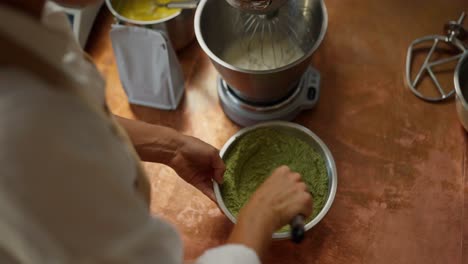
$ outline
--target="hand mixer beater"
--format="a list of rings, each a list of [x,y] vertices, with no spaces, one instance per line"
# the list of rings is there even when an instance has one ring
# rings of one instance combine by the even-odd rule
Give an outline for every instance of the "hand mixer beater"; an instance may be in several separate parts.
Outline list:
[[[237,9],[237,13],[236,18],[232,25],[234,31],[237,35],[234,41],[227,48],[222,56],[225,61],[237,67],[245,70],[260,71],[267,71],[283,67],[296,61],[303,57],[308,43],[313,42],[310,24],[312,20],[312,15],[309,9],[304,6],[302,1],[284,0],[225,0],[230,4]]]

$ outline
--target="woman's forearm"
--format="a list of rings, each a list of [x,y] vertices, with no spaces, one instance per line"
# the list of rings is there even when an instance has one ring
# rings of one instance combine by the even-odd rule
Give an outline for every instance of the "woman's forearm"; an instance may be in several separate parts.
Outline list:
[[[178,149],[183,143],[183,135],[173,129],[165,127],[154,125],[139,121],[123,118],[124,117],[115,116],[116,119],[121,126],[125,129],[131,140],[141,160],[151,162],[162,163],[168,165],[176,154]]]
[[[272,239],[272,235],[275,229],[272,222],[267,219],[272,218],[267,216],[267,214],[263,209],[261,204],[254,197],[242,208],[237,218],[237,222],[228,240],[228,243],[235,244],[242,244],[254,250],[257,254],[259,258],[262,258]]]

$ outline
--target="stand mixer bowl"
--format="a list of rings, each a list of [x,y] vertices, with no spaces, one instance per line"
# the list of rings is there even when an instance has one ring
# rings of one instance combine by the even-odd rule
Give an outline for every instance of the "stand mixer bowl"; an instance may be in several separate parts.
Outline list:
[[[279,102],[291,95],[297,86],[300,79],[311,62],[312,55],[324,38],[328,21],[326,8],[322,0],[289,0],[276,11],[287,18],[278,21],[282,23],[294,22],[294,25],[286,25],[288,29],[294,28],[294,41],[303,53],[299,58],[287,64],[276,68],[256,70],[240,68],[223,59],[225,53],[236,40],[244,37],[239,29],[242,24],[238,23],[239,17],[247,13],[241,9],[232,7],[228,2],[221,0],[201,0],[195,15],[195,32],[197,40],[204,51],[210,58],[216,69],[232,90],[240,99],[253,104],[267,105]]]

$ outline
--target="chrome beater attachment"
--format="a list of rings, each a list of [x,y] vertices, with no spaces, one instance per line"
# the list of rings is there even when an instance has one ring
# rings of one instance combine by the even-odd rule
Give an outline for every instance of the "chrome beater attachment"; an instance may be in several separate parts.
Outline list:
[[[468,52],[468,47],[466,47],[463,41],[467,35],[467,31],[463,26],[463,21],[465,17],[465,13],[463,12],[458,20],[448,22],[445,26],[446,35],[430,35],[414,40],[408,48],[406,60],[406,81],[409,88],[417,97],[430,102],[438,102],[443,101],[451,97],[455,93],[455,89],[452,87],[448,92],[448,89],[443,89],[434,72],[433,67],[438,66],[458,60],[462,57],[465,52]],[[428,42],[432,42],[432,45],[421,67],[413,80],[411,75],[415,49],[415,47]],[[426,94],[424,94],[417,88],[425,74],[428,74],[440,95],[438,96],[433,96]],[[458,50],[458,54],[445,58],[431,61],[432,56],[440,43],[444,43],[456,50]]]

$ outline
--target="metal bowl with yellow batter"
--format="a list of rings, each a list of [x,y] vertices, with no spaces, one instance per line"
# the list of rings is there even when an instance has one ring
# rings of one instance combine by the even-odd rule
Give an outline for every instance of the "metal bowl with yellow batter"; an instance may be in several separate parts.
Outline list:
[[[144,27],[162,31],[166,33],[172,44],[175,50],[179,50],[185,47],[193,41],[195,36],[194,29],[194,19],[195,9],[170,9],[162,7],[155,9],[152,5],[153,0],[106,0],[106,4],[111,13],[115,16],[117,23],[121,24]],[[174,2],[167,0],[160,0],[161,3]]]

